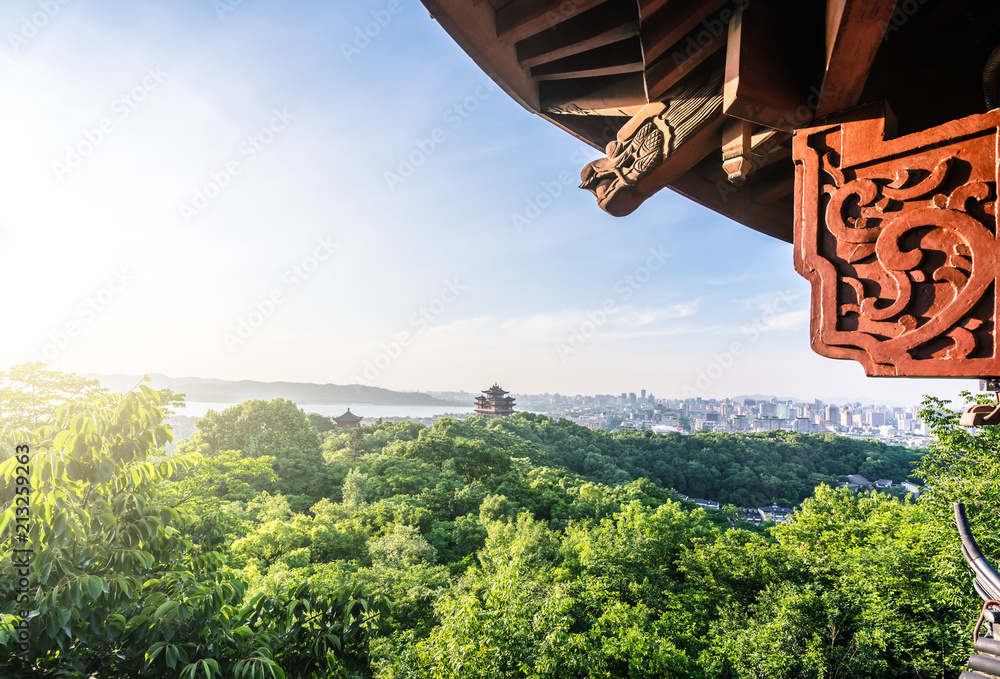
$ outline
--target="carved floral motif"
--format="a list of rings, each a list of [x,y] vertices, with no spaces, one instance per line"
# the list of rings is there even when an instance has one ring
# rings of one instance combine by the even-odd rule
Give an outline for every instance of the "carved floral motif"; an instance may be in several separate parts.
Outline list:
[[[1000,113],[994,111],[896,139],[886,141],[884,113],[834,125],[819,126],[795,133],[796,191],[795,268],[812,284],[812,347],[823,356],[858,360],[870,376],[1000,376],[1000,362],[995,325],[1000,254],[996,231],[997,144]]]

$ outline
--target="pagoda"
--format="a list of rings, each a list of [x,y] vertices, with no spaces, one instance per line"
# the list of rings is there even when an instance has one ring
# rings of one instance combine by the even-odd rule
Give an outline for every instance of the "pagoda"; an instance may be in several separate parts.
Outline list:
[[[505,396],[509,393],[501,388],[496,383],[489,389],[482,392],[486,396],[480,396],[476,398],[476,414],[485,417],[500,417],[512,415],[514,412],[513,407],[515,404],[513,397]]]
[[[340,431],[358,428],[363,418],[352,413],[349,408],[344,414],[338,417],[334,417],[333,420],[335,424],[335,430]]]

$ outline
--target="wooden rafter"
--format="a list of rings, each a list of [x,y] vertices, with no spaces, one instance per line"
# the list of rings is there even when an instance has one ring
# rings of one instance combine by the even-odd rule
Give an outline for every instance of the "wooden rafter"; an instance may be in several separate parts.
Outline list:
[[[635,74],[594,78],[548,81],[539,82],[542,111],[559,114],[631,116],[646,104],[642,74]]]
[[[642,55],[638,37],[626,40],[531,68],[531,75],[538,81],[600,76],[639,72],[643,70]]]
[[[607,2],[517,43],[515,51],[522,66],[530,67],[583,52],[639,35],[639,20],[635,7],[627,3]]]
[[[640,31],[646,64],[651,64],[669,50],[675,49],[685,36],[708,19],[728,1],[726,0],[671,0],[658,11],[647,18],[643,16]],[[709,39],[719,32],[725,32],[725,23],[717,31],[713,31],[714,26],[702,26]],[[682,53],[685,46],[680,46]]]
[[[514,0],[496,11],[497,37],[503,42],[510,44],[515,43],[528,37],[539,33],[603,3],[606,0]]]
[[[667,54],[645,69],[645,81],[648,101],[660,100],[668,91],[694,70],[724,47],[727,42],[727,31],[722,31],[706,45],[689,53],[686,51],[678,53],[677,57]]]
[[[639,0],[639,5],[640,17],[647,18],[654,14],[665,6],[670,0]]]

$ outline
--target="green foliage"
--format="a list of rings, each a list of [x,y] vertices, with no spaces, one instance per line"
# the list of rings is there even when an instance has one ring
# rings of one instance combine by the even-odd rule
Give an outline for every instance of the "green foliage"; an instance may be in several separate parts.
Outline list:
[[[53,422],[60,406],[72,400],[85,400],[106,392],[96,380],[45,369],[45,364],[38,362],[16,366],[5,372],[0,371],[0,421],[6,429],[33,429]]]
[[[779,431],[756,434],[718,434],[702,431],[689,435],[657,434],[647,431],[620,431],[613,434],[586,429],[566,420],[553,421],[534,414],[523,413],[491,421],[476,417],[465,419],[463,437],[476,437],[473,427],[488,432],[502,430],[532,443],[530,459],[570,471],[592,481],[612,486],[643,478],[685,494],[740,506],[760,506],[775,503],[792,506],[807,498],[818,483],[859,472],[863,465],[874,477],[905,481],[923,452],[889,446],[873,441],[860,441],[827,434],[810,435]]]
[[[247,597],[247,582],[227,564],[223,556],[191,540],[191,529],[203,519],[192,512],[218,508],[183,499],[186,485],[197,481],[203,461],[197,452],[164,457],[160,447],[171,439],[160,405],[162,395],[143,386],[125,396],[101,393],[67,403],[54,411],[48,424],[32,430],[4,431],[0,443],[0,545],[0,663],[4,676],[136,677],[141,676],[328,676],[363,670],[368,664],[368,639],[387,610],[381,599],[361,599],[356,587],[337,592],[314,591],[307,580],[269,595]],[[7,544],[32,551],[27,587],[19,588],[20,572],[26,568]],[[17,658],[16,633],[26,625],[30,644],[28,664]],[[28,530],[15,530],[20,516],[15,498],[29,496]],[[16,455],[16,445],[30,445],[29,475]],[[30,494],[19,493],[19,476],[30,480]],[[179,483],[172,480],[185,470],[190,475]]]
[[[317,413],[308,413],[307,417],[310,423],[318,433],[323,434],[334,430],[335,426],[331,418]]]
[[[276,455],[282,451],[299,450],[306,454],[318,454],[320,450],[320,439],[305,413],[293,403],[285,399],[276,398],[270,401],[252,400],[228,408],[220,413],[210,410],[197,424],[202,441],[209,446],[210,455],[222,450],[238,450],[249,456]]]
[[[329,494],[333,479],[323,457],[319,434],[307,415],[291,401],[279,398],[270,401],[252,400],[226,409],[220,413],[211,410],[197,422],[197,433],[179,445],[181,451],[196,450],[208,457],[217,456],[224,451],[235,450],[244,458],[269,458],[274,475],[259,475],[250,484],[255,492],[269,490],[288,496],[290,504],[296,509],[303,511]]]
[[[15,444],[31,444],[31,528],[24,540],[35,550],[30,589],[19,593],[12,551],[0,552],[0,668],[4,676],[187,677],[571,678],[578,679],[689,677],[704,679],[956,676],[969,652],[968,629],[979,607],[956,543],[949,502],[965,500],[987,555],[1000,557],[999,434],[961,429],[943,402],[928,401],[925,415],[938,437],[917,471],[933,489],[916,501],[814,485],[856,470],[889,478],[907,473],[916,453],[833,437],[771,433],[760,436],[607,434],[529,414],[497,419],[441,420],[430,428],[408,423],[380,423],[320,437],[313,420],[287,401],[249,402],[199,420],[198,431],[170,457],[161,448],[170,439],[162,408],[177,396],[141,388],[128,395],[66,390],[64,405],[24,410],[30,399],[13,385],[0,407],[22,413],[18,430],[7,426],[0,441],[0,537],[15,532],[17,494]],[[740,506],[774,500],[803,501],[792,523],[751,530],[729,527]],[[677,490],[731,502],[722,512],[707,512],[679,499]],[[33,643],[28,667],[15,660],[18,626],[27,626]]]

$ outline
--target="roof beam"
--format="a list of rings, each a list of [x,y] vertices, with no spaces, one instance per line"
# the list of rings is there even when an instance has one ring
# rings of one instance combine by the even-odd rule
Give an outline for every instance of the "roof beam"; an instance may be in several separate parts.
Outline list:
[[[738,10],[729,27],[724,92],[724,111],[728,115],[772,128],[790,131],[812,122],[814,111],[807,104],[806,88],[802,86],[801,68],[804,62],[810,62],[808,53],[801,53],[794,33],[803,31],[801,26],[787,26],[787,17],[796,10],[786,3],[767,3],[757,2]]]
[[[514,0],[496,11],[496,35],[503,43],[512,44],[541,32],[601,4],[607,0]]]
[[[516,48],[517,56],[522,66],[530,67],[590,50],[638,35],[639,31],[639,19],[634,7],[629,4],[609,2],[563,22],[517,43]]]
[[[643,20],[647,20],[651,16],[661,9],[670,1],[668,0],[639,0],[639,7],[640,15]]]
[[[540,83],[541,103],[543,111],[555,114],[598,115],[609,115],[613,116],[632,115],[646,104],[642,75],[637,73],[625,75],[593,78],[550,81]]]
[[[613,75],[643,71],[641,49],[637,37],[589,51],[584,53],[544,64],[531,69],[531,75],[538,81]]]
[[[826,5],[825,64],[824,75],[816,112],[817,119],[854,106],[858,103],[879,47],[882,42],[898,0],[828,0]]]
[[[676,45],[691,31],[711,17],[714,12],[726,4],[727,0],[672,0],[647,20],[644,15],[640,33],[643,46],[645,63],[651,64],[658,58]],[[718,25],[704,25],[703,29],[707,39],[725,31],[725,22]]]
[[[687,51],[665,56],[646,68],[644,73],[648,101],[660,100],[669,90],[713,55],[724,47],[727,42],[727,31],[722,31],[707,44],[688,53]]]

